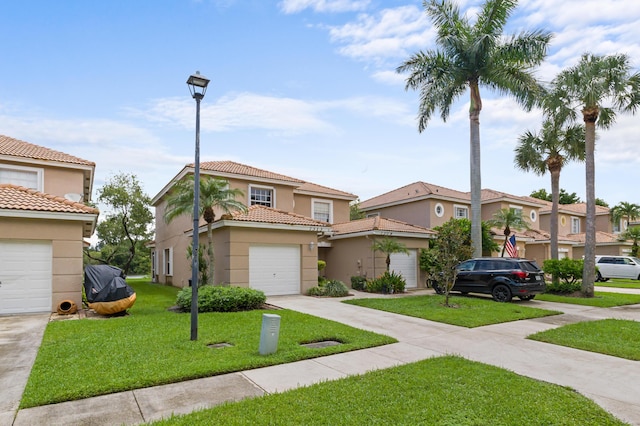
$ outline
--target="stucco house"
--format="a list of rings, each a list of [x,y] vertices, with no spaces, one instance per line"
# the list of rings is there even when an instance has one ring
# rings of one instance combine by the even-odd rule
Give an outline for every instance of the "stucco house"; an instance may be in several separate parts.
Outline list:
[[[74,156],[6,136],[0,135],[0,314],[11,314],[55,311],[62,300],[73,300],[77,306],[82,306],[83,252],[84,238],[90,237],[94,231],[99,213],[97,209],[87,206],[83,202],[91,201],[95,163]]]

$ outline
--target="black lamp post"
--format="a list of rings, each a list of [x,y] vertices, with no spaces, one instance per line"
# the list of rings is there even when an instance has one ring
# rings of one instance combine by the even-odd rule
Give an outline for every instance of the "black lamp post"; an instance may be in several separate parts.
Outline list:
[[[194,197],[193,220],[193,236],[192,259],[192,277],[191,282],[192,290],[191,313],[191,340],[197,340],[198,328],[198,282],[199,260],[199,224],[200,168],[200,102],[204,97],[209,80],[196,71],[196,73],[190,76],[187,81],[191,95],[196,101],[196,127],[195,150],[194,177]]]

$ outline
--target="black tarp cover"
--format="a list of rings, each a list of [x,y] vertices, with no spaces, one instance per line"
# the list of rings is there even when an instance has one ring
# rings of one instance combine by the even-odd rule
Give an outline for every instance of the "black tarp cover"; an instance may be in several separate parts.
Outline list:
[[[122,270],[116,267],[108,265],[87,265],[85,269],[85,275],[84,286],[87,300],[89,303],[100,302],[109,302],[116,301],[130,297],[136,292],[126,283],[124,274]]]

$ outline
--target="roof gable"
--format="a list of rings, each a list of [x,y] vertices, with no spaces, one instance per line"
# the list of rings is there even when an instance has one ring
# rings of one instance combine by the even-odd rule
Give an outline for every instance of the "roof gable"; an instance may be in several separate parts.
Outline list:
[[[423,182],[415,182],[413,183],[361,202],[358,207],[362,210],[368,210],[389,205],[401,204],[428,198],[447,199],[470,203],[470,197],[469,193],[462,192],[439,186]]]

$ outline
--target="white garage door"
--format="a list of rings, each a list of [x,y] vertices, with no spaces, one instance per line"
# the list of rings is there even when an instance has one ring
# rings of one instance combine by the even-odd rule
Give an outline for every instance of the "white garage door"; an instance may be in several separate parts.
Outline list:
[[[392,253],[390,257],[390,270],[402,275],[406,282],[406,288],[416,288],[418,280],[417,273],[418,266],[417,261],[417,250],[414,249],[410,249],[408,255],[403,253]]]
[[[0,241],[0,314],[47,312],[51,311],[52,297],[52,251],[50,242]]]
[[[250,287],[256,289],[263,291],[267,296],[278,295],[300,294],[300,246],[278,245],[261,245],[259,246],[250,246],[249,251],[249,279]]]

